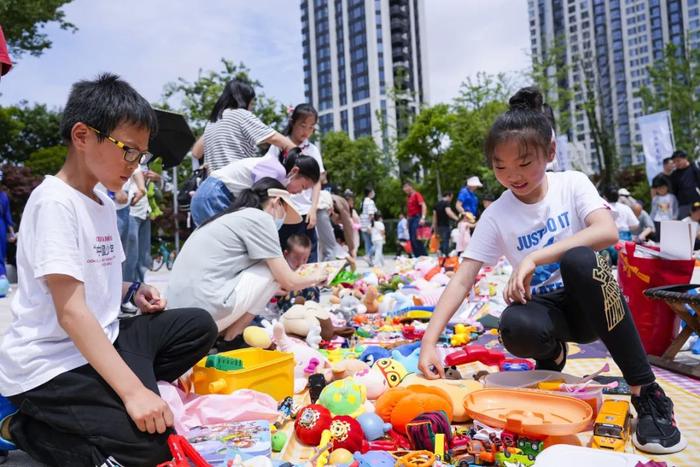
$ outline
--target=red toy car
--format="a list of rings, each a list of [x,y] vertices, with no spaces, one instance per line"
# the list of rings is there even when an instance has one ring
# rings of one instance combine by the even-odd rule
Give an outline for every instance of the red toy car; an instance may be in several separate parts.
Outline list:
[[[458,351],[449,355],[445,359],[445,365],[449,366],[465,364],[477,361],[490,366],[499,366],[506,360],[505,353],[495,350],[488,349],[481,345],[473,345],[464,346]]]

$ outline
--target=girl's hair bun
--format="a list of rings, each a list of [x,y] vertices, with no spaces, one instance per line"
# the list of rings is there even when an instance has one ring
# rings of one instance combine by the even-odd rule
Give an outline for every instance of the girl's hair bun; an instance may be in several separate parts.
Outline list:
[[[543,96],[539,88],[532,86],[529,87],[521,88],[509,99],[509,106],[510,110],[529,110],[539,112],[541,112],[543,107]]]

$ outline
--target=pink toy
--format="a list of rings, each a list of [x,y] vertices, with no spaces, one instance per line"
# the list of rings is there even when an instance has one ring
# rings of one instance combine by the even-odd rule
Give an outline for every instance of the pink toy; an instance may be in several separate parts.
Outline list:
[[[303,391],[307,384],[308,377],[310,372],[323,374],[327,382],[332,381],[332,368],[330,362],[317,351],[302,341],[291,338],[285,333],[284,326],[280,323],[273,324],[273,341],[277,346],[278,350],[294,354],[295,365],[294,372],[294,389],[295,393],[299,393]]]
[[[381,396],[385,392],[390,388],[387,380],[384,375],[378,367],[371,367],[373,368],[356,373],[353,378],[356,382],[365,386],[367,393],[367,399],[371,400],[375,400]]]

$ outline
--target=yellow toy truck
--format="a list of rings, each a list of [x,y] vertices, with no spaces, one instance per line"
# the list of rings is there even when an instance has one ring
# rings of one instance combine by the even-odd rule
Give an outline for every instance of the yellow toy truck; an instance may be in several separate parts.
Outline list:
[[[594,434],[591,443],[591,447],[599,449],[607,449],[620,452],[624,452],[629,438],[631,414],[630,413],[630,404],[628,401],[616,400],[605,400],[595,421]]]

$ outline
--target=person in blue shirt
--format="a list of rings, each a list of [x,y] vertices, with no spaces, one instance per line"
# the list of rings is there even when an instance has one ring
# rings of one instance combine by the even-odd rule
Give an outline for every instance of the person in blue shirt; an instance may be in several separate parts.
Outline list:
[[[468,178],[464,187],[459,191],[457,199],[456,208],[460,215],[464,214],[466,212],[470,212],[476,217],[478,213],[478,209],[479,199],[475,192],[479,188],[484,187],[477,176],[473,176]]]

